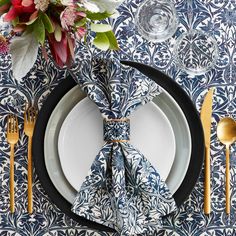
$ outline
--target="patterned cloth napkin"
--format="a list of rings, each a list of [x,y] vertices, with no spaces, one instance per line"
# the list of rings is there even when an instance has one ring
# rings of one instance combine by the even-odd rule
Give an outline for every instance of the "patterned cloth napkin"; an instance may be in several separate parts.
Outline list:
[[[115,229],[122,235],[151,235],[161,228],[162,221],[162,217],[169,214],[177,209],[175,202],[167,186],[153,166],[142,154],[139,150],[134,147],[128,142],[130,130],[128,117],[134,110],[152,100],[154,96],[158,95],[160,92],[157,84],[143,75],[135,69],[122,65],[117,60],[102,60],[96,59],[91,62],[85,61],[78,77],[78,82],[89,98],[95,102],[99,109],[104,119],[104,137],[105,143],[96,157],[87,176],[76,197],[72,207],[73,212],[87,219]]]

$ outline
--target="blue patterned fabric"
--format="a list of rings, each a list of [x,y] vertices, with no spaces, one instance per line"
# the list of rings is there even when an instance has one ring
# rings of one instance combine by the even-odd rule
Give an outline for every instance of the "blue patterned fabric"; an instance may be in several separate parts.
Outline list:
[[[216,38],[219,49],[220,57],[213,69],[203,75],[192,77],[182,71],[175,63],[173,49],[177,39],[184,33],[188,31],[190,26],[187,14],[187,0],[173,0],[179,17],[179,26],[175,35],[170,39],[162,43],[153,44],[148,42],[137,33],[134,22],[135,11],[142,0],[127,0],[119,7],[120,17],[111,21],[119,42],[121,58],[125,60],[132,60],[150,65],[167,74],[183,88],[192,100],[199,112],[206,93],[211,87],[215,87],[212,123],[211,150],[212,211],[210,216],[206,216],[203,211],[204,187],[204,168],[195,187],[190,195],[175,214],[163,219],[163,229],[152,236],[236,236],[236,145],[231,145],[231,196],[232,202],[230,216],[225,215],[225,147],[217,141],[216,129],[218,121],[225,116],[231,116],[236,118],[236,89],[235,85],[236,75],[236,46],[235,42],[236,38],[236,4],[234,0],[225,1],[221,0],[193,0],[193,28],[199,29],[209,33]],[[10,56],[0,56],[0,126],[1,132],[0,171],[0,236],[7,236],[70,236],[118,236],[118,234],[108,233],[88,228],[68,218],[52,201],[45,192],[35,172],[33,188],[34,194],[34,211],[32,215],[27,215],[27,139],[22,133],[20,141],[16,147],[15,172],[16,191],[15,196],[17,210],[14,215],[9,213],[9,147],[5,139],[5,133],[6,115],[11,112],[17,114],[20,120],[20,131],[23,132],[24,105],[34,103],[40,108],[52,90],[70,73],[76,74],[80,69],[80,61],[91,57],[102,56],[109,59],[109,55],[91,47],[87,48],[84,44],[79,46],[76,52],[76,63],[70,72],[56,67],[52,61],[47,62],[39,55],[35,66],[20,83],[12,77]]]
[[[157,84],[145,77],[136,76],[136,70],[120,65],[118,61],[108,60],[107,61],[96,59],[91,62],[87,60],[82,67],[78,76],[78,82],[89,98],[95,102],[104,118],[112,121],[105,125],[105,139],[108,139],[96,157],[94,162],[91,167],[89,173],[81,187],[77,195],[72,208],[73,212],[88,219],[115,229],[122,235],[152,235],[160,229],[162,224],[162,217],[171,213],[177,209],[175,202],[167,186],[159,174],[151,164],[137,149],[127,142],[120,142],[119,139],[124,140],[128,139],[129,133],[129,127],[125,121],[119,121],[129,116],[134,110],[148,102],[160,92]],[[109,133],[115,131],[114,135]]]

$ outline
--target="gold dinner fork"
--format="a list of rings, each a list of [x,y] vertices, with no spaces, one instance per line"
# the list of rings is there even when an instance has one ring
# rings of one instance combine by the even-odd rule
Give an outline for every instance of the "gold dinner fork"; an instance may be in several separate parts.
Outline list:
[[[33,211],[33,203],[32,184],[32,140],[34,129],[35,124],[37,116],[37,109],[34,107],[29,107],[29,108],[25,110],[24,117],[24,131],[25,133],[28,137],[28,212],[31,214]]]
[[[7,140],[10,145],[10,212],[13,213],[14,213],[14,147],[16,143],[17,143],[19,139],[19,135],[18,120],[16,116],[12,114],[9,114],[7,118]]]

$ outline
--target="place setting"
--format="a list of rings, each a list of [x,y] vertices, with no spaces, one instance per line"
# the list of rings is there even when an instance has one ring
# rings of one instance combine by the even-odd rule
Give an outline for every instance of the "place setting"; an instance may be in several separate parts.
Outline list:
[[[86,222],[72,212],[71,207],[89,169],[101,147],[104,145],[103,134],[103,121],[98,109],[85,95],[81,89],[73,78],[69,78],[59,85],[49,97],[41,109],[38,119],[41,121],[36,123],[33,145],[34,162],[37,173],[45,189],[53,201],[64,211],[77,221],[87,224],[91,227],[99,228],[102,227],[90,222]],[[159,86],[157,90],[158,94],[150,103],[142,107],[130,116],[131,127],[136,130],[131,131],[131,135],[133,141],[148,158],[157,169],[160,169],[162,179],[166,181],[177,205],[180,206],[190,193],[198,178],[202,166],[204,150],[203,141],[203,132],[198,114],[189,98],[183,90],[169,77],[155,69],[142,64],[127,61],[122,64],[129,65],[129,70],[134,70],[138,80],[139,76],[141,81],[145,79],[147,74]],[[88,146],[92,147],[88,155]],[[80,77],[87,77],[90,75],[84,75]],[[121,65],[124,71],[126,67]],[[146,137],[145,143],[142,137]],[[157,158],[162,156],[166,158]],[[190,175],[192,181],[189,181]],[[113,63],[109,61],[105,63]],[[85,160],[82,156],[86,156]]]
[[[211,211],[210,197],[211,193],[210,160],[210,144],[213,98],[215,88],[210,89],[206,96],[202,105],[200,117],[186,93],[169,77],[153,68],[140,63],[121,61],[121,68],[128,65],[132,69],[136,68],[137,78],[150,79],[158,85],[157,94],[150,103],[137,110],[134,115],[130,117],[131,127],[135,127],[136,131],[131,132],[134,144],[139,147],[157,169],[161,168],[161,176],[168,186],[177,206],[181,206],[192,190],[200,174],[203,162],[205,162],[204,201],[204,212],[207,216]],[[106,141],[103,136],[104,122],[98,108],[88,97],[73,78],[69,78],[61,83],[49,97],[39,113],[40,122],[36,124],[34,143],[35,168],[44,188],[57,206],[74,219],[96,229],[112,230],[85,220],[70,210],[90,167],[99,151]],[[224,126],[226,121],[231,121],[231,118],[223,118],[218,125],[217,133],[220,141],[227,146],[235,141],[235,122],[229,124],[228,132],[232,133],[230,143],[225,140]],[[226,199],[229,199],[229,175],[226,181]],[[84,75],[80,77],[91,79],[93,75]],[[91,158],[82,159],[89,153]],[[156,157],[165,155],[165,159],[160,159]],[[94,147],[87,152],[87,146]],[[87,66],[96,62],[88,62]],[[106,61],[108,65],[114,61]],[[149,148],[145,150],[145,146],[149,144]],[[225,170],[229,174],[229,166]],[[142,140],[144,135],[147,143]],[[157,142],[162,143],[159,147]],[[86,79],[82,81],[86,84]],[[143,129],[141,127],[147,123]],[[88,69],[83,70],[87,73]]]
[[[2,65],[4,81],[2,85],[3,137],[6,147],[3,152],[6,158],[4,176],[7,188],[5,199],[9,207],[6,213],[10,219],[20,218],[24,227],[31,222],[38,222],[41,228],[22,230],[22,234],[45,235],[49,232],[57,234],[63,227],[61,235],[67,235],[70,230],[75,230],[75,236],[82,230],[90,230],[96,234],[133,236],[138,235],[155,235],[166,231],[167,235],[173,234],[179,235],[183,232],[177,230],[181,218],[183,223],[191,221],[190,228],[199,227],[191,223],[201,214],[201,222],[208,225],[210,220],[217,212],[218,201],[215,197],[215,185],[220,183],[222,213],[227,221],[234,212],[232,173],[234,169],[232,146],[236,140],[236,121],[226,106],[219,111],[218,106],[225,98],[221,92],[229,86],[211,78],[222,75],[219,64],[222,60],[222,47],[219,43],[219,38],[203,27],[196,27],[199,3],[193,0],[187,0],[179,3],[163,0],[147,0],[135,3],[111,0],[100,3],[94,1],[74,2],[62,0],[56,3],[30,2],[0,2],[0,34],[0,54],[5,61]],[[214,159],[216,155],[221,155],[219,180],[215,180],[216,163]],[[25,183],[22,198],[23,203],[19,203],[19,179]],[[45,231],[48,218],[57,225],[54,230]],[[165,70],[156,66],[160,55],[162,63],[169,63]],[[196,234],[203,235],[205,232],[202,227]],[[4,220],[5,228],[9,227],[10,221]],[[23,161],[18,159],[19,153],[24,155]],[[125,40],[130,50],[123,47]],[[14,105],[9,105],[13,96]],[[208,24],[204,18],[202,25]],[[228,96],[232,97],[232,87]],[[47,212],[44,216],[43,206]],[[11,64],[7,67],[7,59]],[[23,17],[22,12],[28,12]],[[44,78],[38,82],[38,77]],[[31,47],[25,46],[30,42]]]

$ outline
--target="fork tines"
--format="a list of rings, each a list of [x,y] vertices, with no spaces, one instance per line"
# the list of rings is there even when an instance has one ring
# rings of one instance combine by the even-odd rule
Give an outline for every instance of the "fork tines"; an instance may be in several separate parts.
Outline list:
[[[36,120],[37,113],[37,109],[36,108],[32,106],[33,107],[26,108],[24,115],[24,120],[27,122],[33,122],[33,124]]]
[[[16,116],[17,115],[9,114],[7,117],[7,132],[10,133],[17,133],[18,131],[18,120]]]

